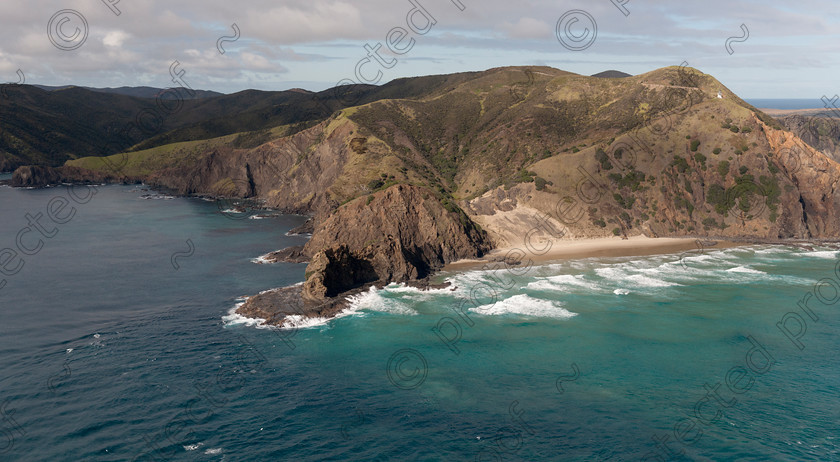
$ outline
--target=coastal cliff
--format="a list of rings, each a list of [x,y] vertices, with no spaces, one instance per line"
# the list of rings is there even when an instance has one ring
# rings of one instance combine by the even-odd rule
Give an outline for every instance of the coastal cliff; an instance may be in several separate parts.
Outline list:
[[[320,224],[303,251],[313,257],[306,270],[306,281],[303,286],[303,295],[306,299],[319,301],[370,282],[388,283],[422,279],[451,262],[461,259],[481,257],[493,247],[487,235],[457,208],[446,209],[430,190],[410,185],[397,185],[344,205]]]
[[[265,293],[251,298],[237,311],[241,314],[266,319],[272,324],[283,325],[286,315],[300,315],[315,317],[329,317],[339,311],[345,295],[349,292],[374,285],[383,286],[393,282],[404,282],[424,279],[446,264],[460,259],[479,258],[491,250],[492,245],[486,233],[479,228],[456,207],[446,208],[431,190],[421,187],[406,185],[396,185],[343,205],[319,224],[312,237],[300,253],[292,252],[285,256],[295,262],[300,254],[312,257],[305,271],[306,281],[301,285]]]
[[[184,194],[247,199],[263,206],[313,216],[313,235],[307,246],[275,254],[276,258],[309,263],[303,283],[284,292],[254,296],[239,312],[280,322],[291,314],[279,300],[296,296],[305,315],[330,316],[345,295],[371,285],[421,280],[449,261],[483,255],[492,248],[520,246],[531,228],[555,229],[537,238],[556,239],[647,236],[740,239],[832,239],[840,236],[840,164],[734,94],[713,77],[690,68],[670,67],[616,80],[582,76],[546,67],[500,68],[444,79],[414,97],[393,97],[345,108],[304,130],[281,125],[270,130],[179,143],[102,158],[91,157],[74,160],[57,170],[61,178],[138,181]],[[49,171],[19,170],[15,176],[19,184],[33,185],[56,180]]]

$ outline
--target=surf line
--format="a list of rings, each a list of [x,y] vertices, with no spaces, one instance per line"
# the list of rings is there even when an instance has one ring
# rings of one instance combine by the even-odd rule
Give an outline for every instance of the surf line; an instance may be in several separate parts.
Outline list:
[[[467,327],[474,327],[475,323],[466,313],[465,305],[471,301],[475,309],[482,305],[476,298],[479,291],[483,290],[489,293],[493,305],[499,301],[496,289],[511,290],[517,283],[516,278],[525,278],[534,266],[533,260],[529,258],[523,267],[521,262],[530,255],[539,256],[547,254],[554,245],[552,238],[561,239],[569,233],[568,227],[584,218],[586,204],[592,205],[600,203],[608,191],[607,187],[581,165],[577,169],[581,176],[575,188],[576,198],[567,195],[559,199],[550,213],[535,213],[533,219],[537,224],[524,235],[524,249],[518,248],[510,249],[502,261],[483,265],[481,271],[491,271],[489,278],[493,284],[483,281],[473,286],[467,299],[463,299],[451,308]],[[432,330],[444,345],[457,356],[461,351],[456,345],[462,338],[464,329],[458,319],[450,316],[440,318]],[[618,149],[629,149],[631,156],[627,163],[616,160],[624,171],[633,171],[637,157],[631,144],[620,140],[613,145],[613,157]],[[502,267],[512,275],[509,285],[505,285],[496,274]],[[541,238],[542,246],[535,245],[535,239],[538,235],[542,236],[549,235],[549,239]],[[623,230],[626,224],[618,216],[618,222]]]
[[[50,229],[40,221],[44,218],[44,213],[40,212],[33,215],[28,211],[24,216],[29,224],[20,229],[16,235],[15,248],[7,247],[0,250],[0,273],[7,277],[15,276],[24,268],[26,261],[20,254],[30,257],[37,255],[46,245],[43,239],[51,239],[57,235],[59,231],[58,226],[54,226]],[[55,196],[48,202],[45,212],[54,225],[64,225],[68,223],[75,217],[77,210],[72,205],[71,201],[77,204],[87,204],[98,191],[94,185],[85,185],[87,193],[82,195],[75,191],[76,185],[66,185],[67,198],[63,196]],[[7,285],[7,281],[4,277],[0,282],[0,291]],[[27,236],[37,231],[41,236]]]

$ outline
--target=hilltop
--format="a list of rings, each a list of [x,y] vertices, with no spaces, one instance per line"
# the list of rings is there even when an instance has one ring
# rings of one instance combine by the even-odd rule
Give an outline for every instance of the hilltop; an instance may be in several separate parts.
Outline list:
[[[608,70],[592,75],[592,77],[605,78],[622,78],[631,77],[632,75],[620,71],[614,70]]]

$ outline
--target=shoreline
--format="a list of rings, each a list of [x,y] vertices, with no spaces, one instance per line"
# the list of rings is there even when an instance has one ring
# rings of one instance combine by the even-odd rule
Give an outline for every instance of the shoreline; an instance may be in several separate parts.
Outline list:
[[[522,260],[540,264],[556,261],[602,257],[606,258],[615,257],[649,256],[654,255],[679,253],[689,251],[699,251],[705,249],[722,249],[754,244],[758,242],[737,242],[733,240],[717,240],[712,238],[674,237],[653,238],[640,235],[623,239],[618,237],[593,238],[558,240],[552,241],[550,250],[540,255],[527,250],[525,245],[495,249],[480,259],[469,259],[452,262],[444,266],[440,271],[455,272],[478,268],[489,263],[503,262],[506,255],[512,251],[516,251],[515,255],[522,256]]]

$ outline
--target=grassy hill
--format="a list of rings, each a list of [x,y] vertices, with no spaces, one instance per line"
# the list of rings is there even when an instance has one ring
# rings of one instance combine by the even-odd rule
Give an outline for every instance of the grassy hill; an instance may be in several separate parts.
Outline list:
[[[770,238],[826,236],[840,234],[840,197],[834,198],[840,176],[840,165],[811,148],[772,119],[746,103],[711,76],[690,68],[670,67],[635,76],[613,79],[583,76],[546,67],[495,68],[484,72],[406,79],[381,87],[356,89],[359,102],[322,119],[283,124],[201,142],[171,144],[111,157],[106,164],[85,158],[69,165],[99,169],[123,165],[121,173],[188,194],[203,193],[255,198],[282,209],[326,217],[338,207],[398,183],[428,187],[447,208],[481,224],[503,245],[526,233],[538,214],[543,214],[570,236],[647,235],[749,236]]]
[[[127,151],[136,151],[173,143],[213,138],[238,133],[264,130],[289,124],[291,133],[313,126],[341,108],[388,98],[411,98],[425,95],[466,78],[469,74],[448,75],[396,80],[382,86],[363,85],[342,87],[314,93],[303,90],[269,91],[248,90],[229,95],[202,94],[203,98],[194,98],[182,89],[173,89],[158,100],[148,98],[148,91],[136,91],[141,97],[127,95],[128,91],[106,91],[70,86],[49,91],[30,85],[3,85],[4,98],[0,98],[0,171],[11,170],[18,165],[39,165],[58,166],[71,159],[88,156],[101,156]]]

